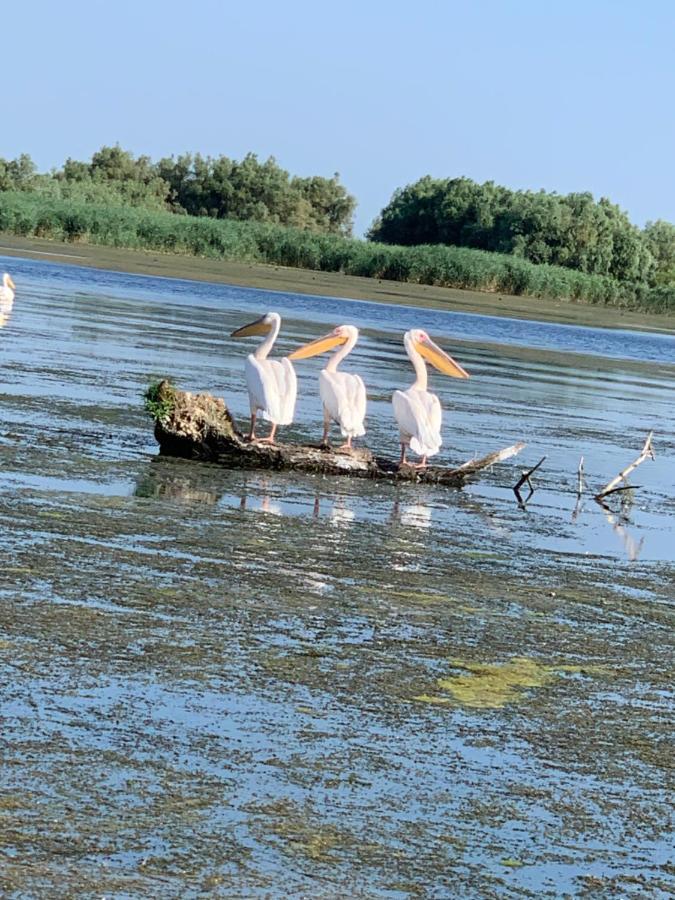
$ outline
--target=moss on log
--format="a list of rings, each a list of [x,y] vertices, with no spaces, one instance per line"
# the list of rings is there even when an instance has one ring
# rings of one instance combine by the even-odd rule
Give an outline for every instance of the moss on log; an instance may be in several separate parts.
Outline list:
[[[519,453],[526,445],[520,442],[477,459],[472,459],[455,468],[431,466],[421,470],[408,465],[399,469],[397,461],[374,456],[370,450],[359,448],[351,452],[329,449],[317,445],[269,444],[245,441],[224,401],[207,393],[194,394],[176,389],[167,379],[149,387],[145,395],[145,408],[155,420],[155,435],[163,455],[214,462],[229,468],[292,470],[314,474],[373,478],[437,484],[458,488],[484,470]]]

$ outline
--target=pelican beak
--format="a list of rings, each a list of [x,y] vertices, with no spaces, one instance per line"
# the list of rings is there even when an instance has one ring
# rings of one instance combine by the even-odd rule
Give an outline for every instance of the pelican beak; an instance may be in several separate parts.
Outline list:
[[[264,316],[232,332],[230,336],[235,338],[258,335],[267,335],[271,329],[271,325],[265,321],[265,317]]]
[[[7,283],[11,289],[16,290],[16,287],[10,275],[7,280]]]
[[[325,352],[341,344],[346,343],[347,337],[341,334],[336,334],[333,332],[300,347],[291,353],[288,358],[292,360],[309,358]]]
[[[415,341],[415,347],[426,360],[438,370],[447,375],[458,378],[469,378],[469,374],[455,361],[431,340],[428,339],[423,342]]]

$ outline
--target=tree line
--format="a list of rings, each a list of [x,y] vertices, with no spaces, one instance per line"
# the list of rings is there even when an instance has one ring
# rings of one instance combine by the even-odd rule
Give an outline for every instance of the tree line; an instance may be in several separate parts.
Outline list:
[[[262,162],[251,152],[238,162],[226,156],[211,157],[188,153],[154,162],[147,156],[136,156],[118,146],[103,146],[86,162],[68,159],[61,168],[41,175],[29,155],[24,154],[13,160],[0,159],[0,191],[28,191],[59,199],[126,206],[191,215],[288,225],[321,233],[351,235],[356,201],[340,182],[338,174],[330,178],[318,176],[302,177],[292,176],[271,157]]]
[[[567,194],[511,190],[488,181],[482,185],[467,178],[437,179],[427,176],[397,191],[375,221],[366,238],[371,245],[420,246],[419,258],[427,258],[422,248],[435,245],[489,251],[535,264],[562,268],[631,285],[673,289],[675,285],[675,226],[663,220],[648,223],[644,229],[636,228],[620,208],[603,197],[596,202],[590,193]],[[187,153],[153,162],[148,156],[136,156],[117,145],[101,147],[87,162],[68,158],[62,167],[41,175],[27,153],[13,160],[0,159],[0,192],[32,193],[46,200],[72,201],[78,211],[73,226],[75,240],[86,215],[82,204],[132,208],[190,216],[287,226],[319,235],[351,236],[356,201],[340,182],[337,174],[330,178],[292,176],[271,157],[263,162],[250,152],[239,162],[224,155],[213,157]],[[478,265],[482,271],[503,266],[487,267],[484,261]]]
[[[50,197],[33,191],[0,191],[0,232],[119,247],[178,253],[241,262],[255,262],[412,283],[526,295],[550,299],[566,298],[589,303],[608,304],[661,312],[675,311],[675,285],[651,287],[641,282],[622,282],[607,276],[586,274],[573,269],[529,262],[521,257],[461,247],[441,245],[402,246],[378,243],[271,223],[179,215],[145,208]]]
[[[400,245],[446,244],[514,255],[533,262],[572,268],[588,274],[606,276],[620,280],[655,285],[675,283],[675,226],[663,220],[648,223],[642,230],[633,225],[622,210],[604,197],[596,202],[591,193],[571,193],[563,196],[556,193],[509,190],[490,181],[480,184],[468,178],[436,179],[426,176],[396,191],[367,234],[370,240]]]

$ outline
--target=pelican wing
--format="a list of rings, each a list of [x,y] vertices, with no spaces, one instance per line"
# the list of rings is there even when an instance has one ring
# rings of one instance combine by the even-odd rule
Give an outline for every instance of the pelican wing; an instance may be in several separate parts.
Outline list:
[[[360,376],[349,373],[323,370],[320,374],[320,395],[324,406],[331,418],[340,426],[343,437],[357,437],[365,434],[364,420],[366,411],[366,390],[364,382]]]
[[[290,424],[293,422],[297,393],[297,380],[295,372],[291,361],[285,357],[280,360],[275,360],[271,361],[278,387],[281,406],[280,411],[280,418],[278,424]]]
[[[285,425],[293,421],[297,390],[296,376],[291,362],[285,358],[281,360],[258,359],[252,354],[247,357],[245,370],[250,402],[251,411],[260,410],[262,417],[276,424]]]
[[[435,454],[439,451],[442,441],[440,432],[442,417],[440,402],[437,396],[428,391],[411,388],[405,391],[395,391],[392,398],[395,417],[398,423],[401,434],[401,438],[404,443],[409,443],[412,450],[422,456],[430,456]]]

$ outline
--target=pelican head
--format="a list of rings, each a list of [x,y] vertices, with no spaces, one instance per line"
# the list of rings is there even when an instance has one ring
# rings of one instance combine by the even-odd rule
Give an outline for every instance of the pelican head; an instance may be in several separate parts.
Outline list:
[[[249,336],[253,336],[268,335],[279,322],[280,325],[280,318],[277,312],[269,312],[256,320],[232,332],[231,337],[239,338]]]
[[[327,334],[298,348],[289,355],[289,359],[293,360],[298,359],[303,359],[315,356],[347,343],[351,341],[355,345],[359,333],[356,327],[349,325],[340,325]]]
[[[16,286],[8,272],[5,272],[3,276],[3,285],[13,290],[16,290]]]
[[[404,334],[404,344],[409,355],[416,353],[442,373],[457,378],[469,378],[469,373],[433,342],[426,332],[421,329],[413,329]]]

